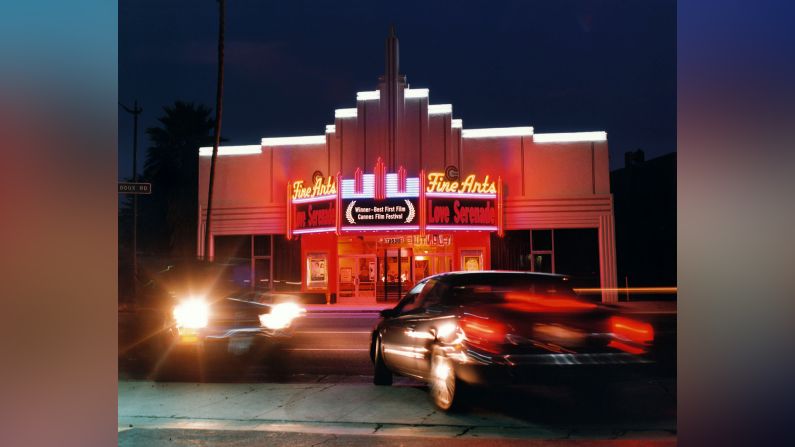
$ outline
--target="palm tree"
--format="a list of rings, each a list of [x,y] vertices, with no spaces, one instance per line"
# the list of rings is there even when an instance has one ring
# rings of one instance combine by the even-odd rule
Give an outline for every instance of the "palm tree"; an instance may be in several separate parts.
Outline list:
[[[212,110],[206,106],[177,101],[173,105],[163,107],[164,114],[158,118],[159,126],[146,128],[146,133],[151,143],[147,149],[143,180],[152,183],[152,194],[139,201],[141,244],[142,250],[151,254],[173,256],[194,256],[196,252],[198,193],[198,147],[210,145],[212,141],[211,132],[215,124],[211,116]]]
[[[207,207],[203,247],[204,259],[208,259],[208,251],[211,226],[213,191],[216,160],[220,140],[222,117],[223,91],[224,59],[224,41],[225,19],[225,0],[218,0],[219,6],[219,24],[218,47],[218,70],[216,96],[216,112],[214,140],[210,168]]]

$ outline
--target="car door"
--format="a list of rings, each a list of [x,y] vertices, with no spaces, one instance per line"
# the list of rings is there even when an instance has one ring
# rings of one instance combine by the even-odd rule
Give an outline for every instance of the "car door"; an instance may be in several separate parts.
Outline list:
[[[389,368],[397,372],[409,374],[414,374],[416,370],[415,357],[419,354],[413,351],[413,341],[411,337],[413,328],[416,324],[416,319],[421,309],[422,292],[429,282],[426,280],[419,283],[409,291],[395,308],[396,315],[385,320],[382,326],[382,332],[381,336],[384,361]]]
[[[412,343],[412,351],[423,355],[415,356],[413,367],[417,374],[425,376],[430,369],[432,351],[438,329],[442,326],[454,323],[454,315],[449,307],[442,304],[444,295],[450,287],[444,282],[435,280],[433,284],[429,283],[422,292],[419,311],[413,317],[411,326],[413,331],[410,335]]]

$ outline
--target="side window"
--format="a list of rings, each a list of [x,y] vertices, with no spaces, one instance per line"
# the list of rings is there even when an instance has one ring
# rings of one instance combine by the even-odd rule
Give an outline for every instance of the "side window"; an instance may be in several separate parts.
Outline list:
[[[407,293],[403,300],[399,303],[398,308],[399,313],[402,314],[413,311],[419,308],[424,296],[424,291],[428,290],[433,286],[432,281],[425,281],[418,284]]]
[[[448,290],[447,284],[433,280],[433,284],[429,284],[422,292],[420,302],[420,306],[425,309],[441,304],[444,297]]]

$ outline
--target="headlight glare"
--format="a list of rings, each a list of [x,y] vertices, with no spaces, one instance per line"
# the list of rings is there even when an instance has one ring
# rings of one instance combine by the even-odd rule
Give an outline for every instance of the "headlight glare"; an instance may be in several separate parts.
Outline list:
[[[283,329],[289,327],[293,320],[306,311],[295,303],[289,302],[285,303],[280,303],[272,306],[270,313],[259,315],[261,325],[269,329],[274,330]]]
[[[173,315],[178,327],[183,328],[197,329],[206,327],[208,323],[209,311],[209,306],[202,298],[192,298],[182,302],[174,308]]]

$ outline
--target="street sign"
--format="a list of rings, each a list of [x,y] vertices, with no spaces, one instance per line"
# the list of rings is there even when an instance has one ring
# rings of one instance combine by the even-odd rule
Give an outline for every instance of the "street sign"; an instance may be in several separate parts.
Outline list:
[[[119,182],[118,185],[118,192],[122,194],[151,194],[152,188],[151,183],[139,183],[125,182],[127,183]]]

